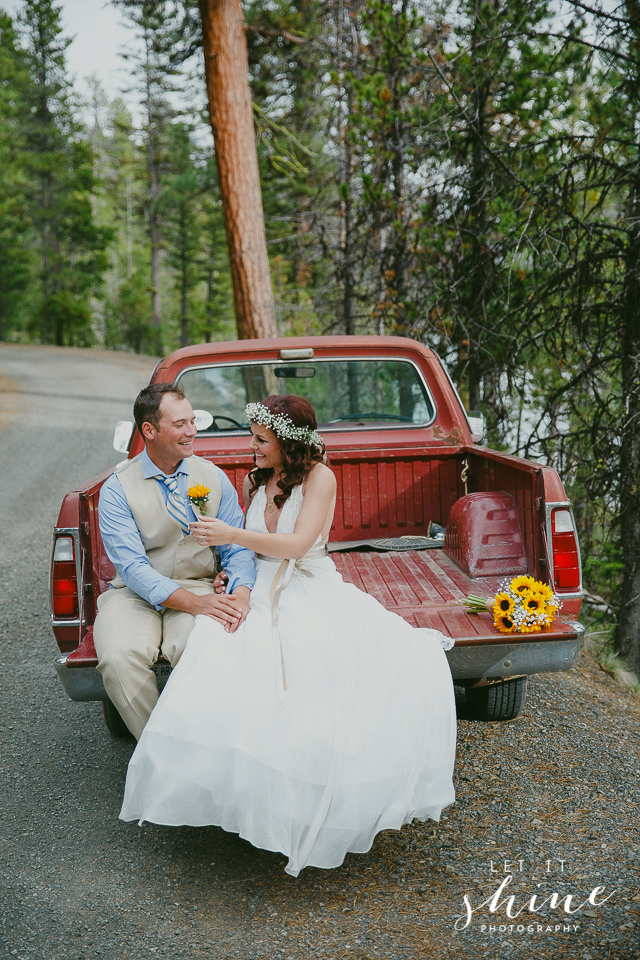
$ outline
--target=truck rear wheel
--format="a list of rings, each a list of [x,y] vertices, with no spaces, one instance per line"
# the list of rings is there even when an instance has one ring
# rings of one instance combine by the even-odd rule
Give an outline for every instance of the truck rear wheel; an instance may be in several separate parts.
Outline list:
[[[508,679],[482,687],[466,689],[466,712],[469,719],[484,721],[507,721],[517,718],[525,705],[528,678],[526,676]]]
[[[132,735],[116,708],[110,699],[105,699],[102,704],[103,714],[106,725],[112,735],[119,738],[132,737]]]

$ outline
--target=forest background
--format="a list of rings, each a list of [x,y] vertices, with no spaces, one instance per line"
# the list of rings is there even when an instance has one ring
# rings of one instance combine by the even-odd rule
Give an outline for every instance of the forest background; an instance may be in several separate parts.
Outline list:
[[[490,445],[555,465],[572,500],[579,528],[586,586],[598,597],[589,610],[603,621],[590,628],[640,672],[640,0],[605,4],[572,0],[394,0],[249,0],[243,5],[270,264],[279,334],[394,334],[418,338],[440,353],[469,409],[485,413]],[[135,116],[123,98],[109,99],[97,80],[90,80],[91,100],[81,100],[67,71],[60,9],[53,0],[25,0],[15,20],[0,10],[0,340],[118,349],[162,355],[179,345],[236,337],[231,284],[205,86],[197,0],[114,0],[137,41],[125,55],[129,88],[140,104]]]

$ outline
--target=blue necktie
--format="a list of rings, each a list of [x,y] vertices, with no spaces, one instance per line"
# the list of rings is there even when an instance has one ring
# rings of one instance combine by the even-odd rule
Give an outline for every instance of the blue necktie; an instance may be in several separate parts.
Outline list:
[[[190,534],[189,522],[185,504],[181,494],[178,491],[178,480],[174,477],[166,477],[160,474],[160,478],[167,487],[168,491],[167,508],[169,513],[179,524],[185,535]]]

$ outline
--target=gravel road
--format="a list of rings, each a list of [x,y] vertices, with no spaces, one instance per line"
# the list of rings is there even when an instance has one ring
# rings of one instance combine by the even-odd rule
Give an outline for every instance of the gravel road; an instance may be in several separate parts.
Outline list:
[[[103,724],[99,705],[68,702],[52,668],[56,648],[48,621],[47,582],[51,533],[64,492],[118,462],[110,443],[115,420],[130,418],[131,402],[152,371],[153,360],[112,353],[0,344],[0,560],[2,681],[0,707],[2,802],[0,809],[0,956],[28,960],[165,957],[186,959],[369,960],[516,958],[520,960],[638,960],[640,956],[640,702],[584,655],[571,673],[533,679],[526,714],[511,724],[483,724],[466,721],[461,703],[456,781],[458,797],[440,824],[415,824],[380,836],[369,855],[349,856],[343,868],[331,871],[306,869],[297,881],[283,874],[284,857],[262,851],[216,828],[192,829],[123,824],[117,818],[131,742],[113,740]],[[506,903],[488,902],[506,876],[511,878],[495,901],[514,896],[509,918]],[[465,895],[473,913],[465,930]]]

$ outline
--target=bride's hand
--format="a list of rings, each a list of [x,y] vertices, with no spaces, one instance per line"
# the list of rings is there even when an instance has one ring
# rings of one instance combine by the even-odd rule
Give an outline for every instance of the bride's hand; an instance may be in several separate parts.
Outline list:
[[[190,524],[191,533],[200,545],[215,546],[219,546],[231,543],[233,534],[237,529],[218,519],[209,518],[203,517],[197,522]]]
[[[226,588],[228,581],[228,576],[224,570],[218,573],[214,581],[213,585],[214,591],[218,594],[223,594],[226,592]]]

